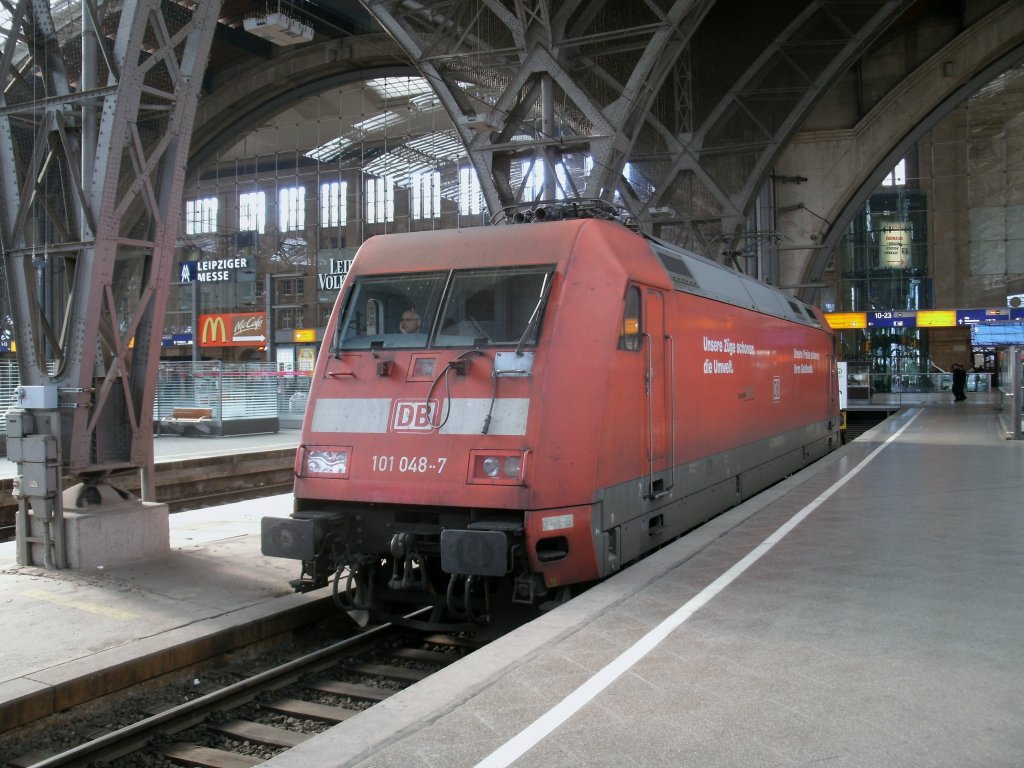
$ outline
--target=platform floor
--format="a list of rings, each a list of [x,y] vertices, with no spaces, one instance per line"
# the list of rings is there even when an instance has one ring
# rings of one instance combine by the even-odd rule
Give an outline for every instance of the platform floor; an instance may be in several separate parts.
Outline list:
[[[522,766],[957,766],[1024,766],[1024,571],[1024,444],[1007,440],[991,407],[945,404],[905,410],[823,460],[548,614],[390,699],[265,764],[272,768]],[[259,556],[258,521],[263,514],[288,514],[288,495],[171,516],[172,549],[165,562],[136,563],[89,575],[18,568],[0,544],[0,702],[43,692],[59,702],[69,679],[96,683],[106,662],[172,646],[193,633],[217,631],[317,596],[288,594],[294,563]]]
[[[273,768],[346,766],[406,768],[624,766],[826,766],[830,768],[913,766],[1024,766],[1024,443],[1005,440],[995,410],[949,403],[903,411],[837,452],[578,598],[385,702],[264,764]]]
[[[291,493],[170,515],[170,550],[156,558],[80,571],[54,571],[17,565],[15,542],[0,543],[0,765],[6,764],[2,731],[8,726],[132,684],[135,676],[149,677],[173,670],[173,661],[159,658],[167,648],[178,647],[180,660],[195,654],[212,655],[233,641],[233,635],[270,616],[278,617],[267,631],[297,622],[327,596],[323,594],[295,595],[287,584],[298,575],[297,563],[260,554],[260,519],[265,515],[287,516],[293,507]],[[159,437],[155,442],[156,462],[281,449],[298,445],[298,431],[276,434],[215,438]],[[0,462],[0,477],[15,474],[15,464],[6,460]]]

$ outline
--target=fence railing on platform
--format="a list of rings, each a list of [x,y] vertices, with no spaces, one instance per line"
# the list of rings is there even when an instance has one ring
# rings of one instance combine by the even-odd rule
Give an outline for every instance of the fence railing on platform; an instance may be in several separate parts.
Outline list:
[[[213,435],[244,434],[278,431],[283,420],[290,426],[297,426],[304,412],[309,389],[309,371],[296,371],[288,364],[262,363],[233,364],[220,361],[174,361],[160,363],[153,415],[156,434]]]

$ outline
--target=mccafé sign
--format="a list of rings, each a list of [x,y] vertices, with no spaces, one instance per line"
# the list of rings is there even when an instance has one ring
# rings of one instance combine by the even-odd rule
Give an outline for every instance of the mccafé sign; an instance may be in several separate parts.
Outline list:
[[[266,312],[257,313],[227,313],[198,315],[198,333],[199,347],[257,346],[266,343]]]

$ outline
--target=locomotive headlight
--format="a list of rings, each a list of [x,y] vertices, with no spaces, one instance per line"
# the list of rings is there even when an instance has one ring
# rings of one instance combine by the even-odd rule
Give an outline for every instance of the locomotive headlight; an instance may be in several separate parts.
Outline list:
[[[470,463],[467,481],[472,484],[518,485],[525,485],[525,451],[499,450],[472,450],[470,454]]]
[[[306,477],[317,477],[348,478],[349,472],[352,447],[322,446],[302,446],[296,468],[299,475]]]
[[[522,456],[517,455],[506,457],[504,463],[504,472],[506,477],[516,477],[520,476],[522,469]]]

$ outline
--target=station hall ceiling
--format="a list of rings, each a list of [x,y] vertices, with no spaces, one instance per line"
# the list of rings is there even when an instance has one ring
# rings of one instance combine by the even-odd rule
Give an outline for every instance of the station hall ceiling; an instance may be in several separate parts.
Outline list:
[[[192,142],[192,166],[269,153],[277,125],[308,122],[296,156],[325,163],[343,157],[345,144],[358,142],[359,161],[378,162],[374,171],[406,173],[419,162],[452,162],[452,147],[461,146],[478,173],[489,210],[521,201],[526,194],[599,197],[620,201],[655,233],[710,256],[731,248],[730,242],[762,225],[751,218],[780,155],[798,130],[849,130],[931,56],[1000,7],[1019,4],[1019,0],[787,0],[753,4],[742,0],[385,0],[258,3],[250,0],[225,0],[220,9]],[[246,20],[280,14],[307,26],[310,37],[282,46],[246,30]],[[413,74],[434,91],[374,95],[363,82]],[[76,3],[53,2],[54,20],[63,20],[64,57],[73,80]],[[169,25],[195,7],[187,0],[163,3]],[[551,185],[540,191],[528,186],[526,167],[546,171]],[[329,131],[318,115],[351,116],[351,121]],[[0,15],[10,17],[17,5],[0,0]],[[7,102],[26,84],[12,83]],[[395,147],[396,136],[409,146]]]

